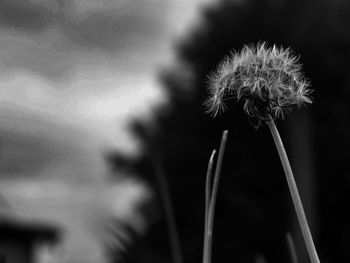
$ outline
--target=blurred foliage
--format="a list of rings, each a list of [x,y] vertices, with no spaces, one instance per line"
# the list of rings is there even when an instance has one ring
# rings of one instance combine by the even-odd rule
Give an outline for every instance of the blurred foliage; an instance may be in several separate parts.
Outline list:
[[[306,75],[310,80],[315,91],[313,97],[315,102],[309,109],[313,126],[314,156],[317,191],[317,210],[318,232],[316,241],[321,258],[331,262],[346,262],[350,260],[345,248],[350,229],[350,220],[344,208],[349,197],[349,167],[347,163],[347,151],[350,141],[349,108],[348,104],[350,79],[347,73],[350,42],[350,2],[343,0],[332,1],[323,0],[222,0],[202,8],[200,25],[190,30],[176,46],[177,62],[161,73],[161,80],[170,99],[171,105],[163,105],[155,111],[154,123],[136,120],[133,126],[135,134],[144,143],[144,153],[138,159],[123,161],[124,166],[132,167],[155,183],[150,158],[158,155],[162,160],[172,196],[185,262],[200,262],[202,250],[205,175],[208,159],[213,148],[218,147],[222,129],[230,129],[218,199],[217,215],[214,228],[213,262],[253,262],[256,255],[263,254],[269,263],[288,262],[284,235],[289,229],[289,216],[294,215],[282,169],[270,135],[265,126],[256,131],[249,123],[240,106],[233,103],[222,117],[213,119],[206,115],[203,102],[207,95],[207,76],[226,55],[235,50],[240,50],[243,45],[260,41],[290,47],[299,55]],[[152,225],[148,235],[126,256],[126,262],[171,262],[164,221]],[[288,121],[278,124],[284,132]]]

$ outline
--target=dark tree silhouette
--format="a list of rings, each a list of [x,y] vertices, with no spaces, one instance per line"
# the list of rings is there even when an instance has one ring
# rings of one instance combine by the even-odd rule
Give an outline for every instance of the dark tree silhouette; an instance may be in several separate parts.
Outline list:
[[[349,168],[346,155],[350,142],[349,107],[347,101],[349,97],[349,78],[347,72],[350,47],[350,23],[349,19],[350,3],[345,1],[309,0],[223,0],[203,8],[200,27],[192,29],[176,46],[177,62],[161,73],[161,79],[171,103],[160,107],[155,111],[153,123],[136,120],[133,125],[136,136],[144,143],[143,154],[136,160],[124,162],[149,178],[154,181],[151,158],[160,158],[170,187],[185,262],[200,262],[202,253],[204,201],[204,186],[207,163],[212,149],[218,146],[222,130],[229,129],[229,136],[219,191],[216,221],[214,227],[213,262],[254,262],[257,255],[262,253],[269,263],[289,262],[285,240],[285,232],[293,231],[291,222],[296,220],[281,166],[270,135],[265,126],[255,130],[248,122],[241,105],[231,104],[226,114],[214,119],[207,115],[203,103],[207,95],[207,76],[226,55],[235,50],[239,50],[246,44],[262,41],[292,48],[300,57],[306,76],[310,79],[315,91],[313,95],[315,103],[306,110],[295,112],[286,121],[278,123],[291,153],[292,165],[300,175],[298,180],[307,211],[315,223],[313,230],[321,258],[331,262],[346,262],[350,260],[346,251],[347,239],[350,229],[350,218],[345,216],[346,206],[349,195]],[[165,222],[161,221],[153,226],[141,244],[133,249],[125,259],[129,262],[162,262],[171,260],[167,243]],[[303,246],[299,248],[301,262],[308,262],[304,256]],[[295,231],[296,238],[300,238],[300,233]]]

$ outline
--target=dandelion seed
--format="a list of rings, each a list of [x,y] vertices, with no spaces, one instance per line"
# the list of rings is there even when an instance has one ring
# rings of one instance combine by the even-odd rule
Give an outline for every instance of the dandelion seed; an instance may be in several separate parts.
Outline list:
[[[284,118],[295,106],[299,106],[305,103],[312,103],[310,96],[309,82],[305,79],[301,71],[301,64],[298,63],[298,57],[294,56],[289,48],[285,49],[276,47],[275,45],[271,48],[267,47],[266,43],[262,43],[255,46],[245,46],[240,53],[233,54],[227,58],[219,65],[218,69],[209,79],[209,87],[210,95],[205,104],[208,108],[207,112],[215,116],[222,112],[225,108],[224,100],[231,97],[244,103],[244,111],[252,118],[257,120],[259,124],[263,121],[267,121],[270,115],[273,119]]]

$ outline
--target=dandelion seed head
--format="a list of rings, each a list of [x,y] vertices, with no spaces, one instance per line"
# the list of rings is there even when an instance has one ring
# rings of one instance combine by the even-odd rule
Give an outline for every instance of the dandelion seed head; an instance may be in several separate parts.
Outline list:
[[[258,120],[258,122],[266,121],[270,116],[274,119],[283,118],[296,106],[300,106],[304,103],[312,103],[310,96],[311,90],[309,89],[310,83],[305,79],[301,70],[301,64],[298,62],[299,58],[293,55],[290,49],[279,48],[275,45],[272,47],[267,47],[266,43],[262,43],[255,46],[246,46],[239,52],[233,54],[225,59],[218,67],[216,71],[209,78],[209,90],[210,94],[205,103],[208,108],[207,112],[215,116],[223,111],[226,107],[224,101],[229,98],[233,98],[244,103],[243,109],[249,116]]]

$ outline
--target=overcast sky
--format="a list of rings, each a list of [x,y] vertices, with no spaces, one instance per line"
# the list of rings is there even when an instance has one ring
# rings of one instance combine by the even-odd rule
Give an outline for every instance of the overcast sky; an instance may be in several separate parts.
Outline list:
[[[107,142],[131,151],[134,145],[124,130],[126,122],[131,116],[145,114],[150,105],[162,100],[161,90],[156,80],[156,73],[160,66],[167,63],[171,58],[173,41],[185,31],[195,20],[198,5],[205,0],[30,0],[2,0],[0,6],[0,108],[22,107],[43,114],[49,114],[63,120],[68,119],[90,129]]]
[[[106,218],[113,216],[142,229],[143,221],[138,215],[135,205],[148,199],[148,192],[142,183],[131,181],[110,182],[99,146],[128,151],[135,150],[135,142],[125,129],[127,121],[133,116],[147,116],[147,111],[151,106],[164,100],[156,76],[158,68],[171,61],[173,41],[184,32],[195,19],[196,9],[200,0],[0,0],[0,153],[1,157],[0,216],[19,216],[22,220],[54,223],[65,231],[64,240],[56,251],[56,262],[103,262],[102,240],[108,236],[103,230]]]

